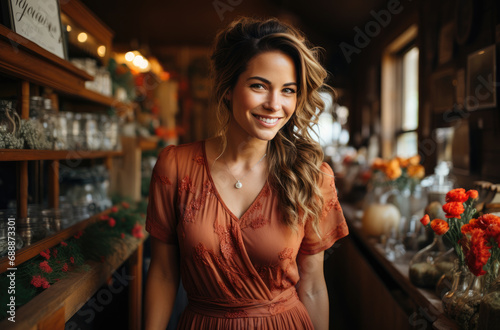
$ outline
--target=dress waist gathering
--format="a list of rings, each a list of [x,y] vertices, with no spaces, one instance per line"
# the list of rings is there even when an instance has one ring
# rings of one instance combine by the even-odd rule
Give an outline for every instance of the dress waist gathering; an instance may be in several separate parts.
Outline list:
[[[222,301],[207,299],[204,297],[188,297],[189,301],[187,309],[195,313],[212,317],[223,318],[267,317],[273,316],[287,311],[297,306],[302,304],[299,299],[295,287],[291,287],[281,293],[272,300],[251,300],[243,301],[239,299],[236,301]]]

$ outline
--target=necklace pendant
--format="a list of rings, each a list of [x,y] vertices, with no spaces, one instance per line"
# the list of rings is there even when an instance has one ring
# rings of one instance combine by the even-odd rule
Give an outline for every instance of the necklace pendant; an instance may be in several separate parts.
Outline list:
[[[243,185],[242,184],[239,180],[235,183],[234,187],[237,189],[243,188],[242,187]]]

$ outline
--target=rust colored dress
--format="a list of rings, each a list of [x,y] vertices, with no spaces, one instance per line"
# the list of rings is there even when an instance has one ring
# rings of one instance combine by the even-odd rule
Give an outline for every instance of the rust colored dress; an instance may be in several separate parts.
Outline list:
[[[202,141],[179,146],[170,146],[162,150],[153,171],[150,190],[146,229],[152,236],[169,244],[177,244],[180,252],[180,272],[189,302],[181,317],[178,327],[184,329],[314,329],[307,311],[298,297],[295,286],[300,279],[296,259],[298,253],[315,254],[332,246],[336,240],[347,235],[348,231],[337,197],[332,169],[324,162],[321,170],[331,175],[324,175],[321,185],[324,201],[324,209],[320,223],[321,239],[314,231],[309,223],[299,225],[298,231],[294,231],[282,223],[278,203],[278,196],[267,182],[247,211],[238,219],[226,206],[217,191],[210,173],[205,152],[205,143]]]

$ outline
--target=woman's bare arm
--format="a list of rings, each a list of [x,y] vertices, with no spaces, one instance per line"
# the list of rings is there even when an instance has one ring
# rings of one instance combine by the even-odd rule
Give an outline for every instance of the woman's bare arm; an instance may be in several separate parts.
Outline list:
[[[167,244],[151,236],[151,249],[152,255],[147,277],[144,312],[145,318],[145,330],[152,330],[159,329],[163,330],[166,328],[170,318],[179,284],[179,273],[178,246]]]
[[[323,271],[324,251],[313,255],[298,254],[297,260],[300,274],[300,280],[296,287],[300,299],[307,309],[313,324],[315,330],[327,330],[329,327],[329,302],[328,293]]]

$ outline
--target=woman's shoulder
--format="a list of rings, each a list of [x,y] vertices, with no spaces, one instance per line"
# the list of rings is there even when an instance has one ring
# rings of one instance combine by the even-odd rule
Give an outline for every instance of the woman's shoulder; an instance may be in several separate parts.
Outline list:
[[[197,141],[195,142],[188,143],[177,145],[169,145],[165,147],[161,150],[159,154],[159,158],[167,156],[171,157],[174,155],[178,157],[192,153],[197,153],[203,150],[202,148],[204,141]]]
[[[193,159],[197,160],[198,158],[202,159],[203,155],[203,141],[198,141],[189,143],[177,145],[170,145],[165,147],[159,152],[157,161],[157,165],[161,166],[176,167],[183,167],[186,161]]]

